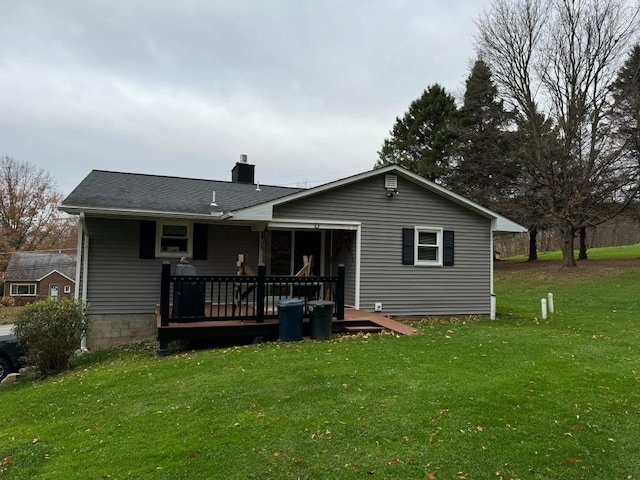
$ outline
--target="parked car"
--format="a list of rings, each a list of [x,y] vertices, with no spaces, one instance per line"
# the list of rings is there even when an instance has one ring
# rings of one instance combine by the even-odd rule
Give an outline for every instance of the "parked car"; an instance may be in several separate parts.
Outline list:
[[[0,336],[0,382],[9,374],[17,371],[23,364],[22,358],[26,353],[23,347],[18,342],[16,336],[12,333],[2,333]]]

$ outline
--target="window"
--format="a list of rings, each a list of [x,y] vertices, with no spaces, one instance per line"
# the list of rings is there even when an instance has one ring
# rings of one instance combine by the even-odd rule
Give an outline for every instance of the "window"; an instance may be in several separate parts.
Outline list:
[[[72,286],[66,285],[64,287],[64,293],[67,294],[71,293],[71,287]]]
[[[415,265],[442,265],[442,229],[438,229],[419,227],[415,227],[415,236],[416,240],[415,245]]]
[[[10,295],[13,296],[36,296],[36,284],[11,284]]]
[[[190,223],[165,223],[159,222],[157,230],[156,255],[164,257],[178,257],[185,256],[190,257],[192,250],[192,236],[191,234],[192,228]]]
[[[418,265],[451,267],[455,264],[454,259],[455,233],[451,230],[445,230],[441,228],[427,227],[402,228],[402,265]]]

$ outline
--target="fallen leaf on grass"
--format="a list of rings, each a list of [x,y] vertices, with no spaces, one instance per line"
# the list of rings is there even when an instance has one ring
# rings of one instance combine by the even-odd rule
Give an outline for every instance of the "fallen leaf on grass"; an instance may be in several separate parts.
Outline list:
[[[436,480],[437,478],[436,474],[434,473],[430,473],[427,475],[427,479],[430,480]]]
[[[14,458],[10,456],[9,457],[2,458],[4,459],[0,462],[0,466],[5,466],[12,465],[14,462]]]
[[[397,458],[393,458],[391,459],[390,459],[388,463],[391,465],[392,464],[396,464],[400,462],[401,461]]]

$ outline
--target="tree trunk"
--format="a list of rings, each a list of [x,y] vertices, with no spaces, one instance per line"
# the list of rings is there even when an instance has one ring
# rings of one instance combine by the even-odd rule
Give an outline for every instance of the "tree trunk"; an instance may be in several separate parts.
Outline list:
[[[535,225],[529,229],[529,254],[528,261],[533,261],[537,260],[537,238],[538,230],[537,225]]]
[[[567,225],[560,228],[560,233],[562,241],[562,255],[563,265],[567,267],[575,267],[576,265],[574,254],[574,229]]]
[[[582,226],[579,230],[579,251],[578,260],[585,260],[589,257],[587,257],[586,236],[586,228]]]

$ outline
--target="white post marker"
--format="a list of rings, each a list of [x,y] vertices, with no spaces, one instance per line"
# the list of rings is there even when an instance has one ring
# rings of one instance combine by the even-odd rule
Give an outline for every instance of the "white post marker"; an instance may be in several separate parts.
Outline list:
[[[542,319],[545,320],[547,319],[547,300],[543,298],[541,301]]]
[[[554,312],[554,306],[553,293],[548,293],[548,309],[550,314],[553,314]]]

